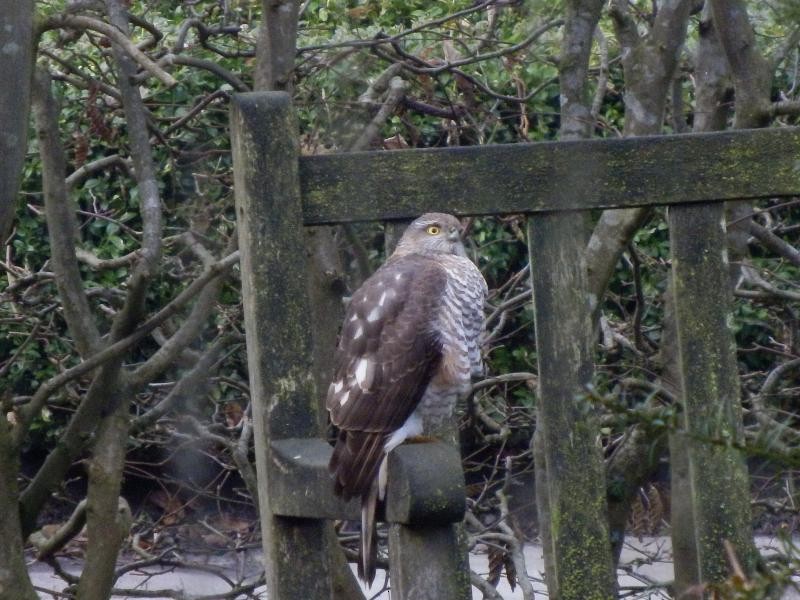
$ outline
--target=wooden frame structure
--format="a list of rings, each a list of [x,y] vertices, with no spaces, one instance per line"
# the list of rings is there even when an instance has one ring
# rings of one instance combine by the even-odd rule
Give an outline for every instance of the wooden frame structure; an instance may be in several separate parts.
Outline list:
[[[704,580],[717,581],[728,575],[722,540],[729,539],[746,565],[752,562],[747,471],[737,445],[742,437],[733,335],[727,323],[730,308],[723,200],[800,194],[800,130],[781,129],[623,139],[299,157],[298,130],[289,95],[281,92],[238,94],[232,104],[232,138],[248,356],[254,412],[260,508],[269,599],[333,598],[323,519],[356,517],[358,506],[335,499],[326,466],[332,449],[321,438],[323,421],[311,374],[311,331],[303,227],[352,221],[410,218],[431,210],[467,215],[527,213],[539,366],[539,421],[546,450],[546,491],[550,509],[554,566],[548,578],[562,600],[614,597],[605,514],[603,474],[594,425],[582,410],[578,395],[590,381],[592,349],[576,341],[591,323],[582,241],[574,233],[575,219],[588,209],[668,205],[682,387],[683,427],[687,441],[699,572]],[[471,597],[460,523],[464,509],[463,477],[457,452],[444,444],[400,447],[391,454],[386,520],[391,523],[390,544],[393,599],[462,600]]]

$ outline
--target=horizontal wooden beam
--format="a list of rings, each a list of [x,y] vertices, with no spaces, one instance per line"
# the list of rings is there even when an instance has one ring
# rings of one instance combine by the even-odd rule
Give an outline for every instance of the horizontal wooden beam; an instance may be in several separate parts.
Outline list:
[[[399,446],[391,453],[388,467],[389,479],[386,508],[386,521],[410,525],[458,523],[463,517],[465,506],[465,490],[460,458],[456,449],[443,442]],[[270,481],[271,508],[275,514],[293,517],[356,520],[360,518],[360,504],[358,499],[345,502],[333,494],[333,481],[328,470],[332,447],[322,439],[293,439],[274,440],[271,444],[272,458]]]
[[[800,128],[779,128],[711,133],[574,141],[336,154],[300,157],[299,168],[304,224],[309,225],[357,221],[407,219],[432,210],[462,215],[499,214],[676,204],[759,197],[800,195]]]

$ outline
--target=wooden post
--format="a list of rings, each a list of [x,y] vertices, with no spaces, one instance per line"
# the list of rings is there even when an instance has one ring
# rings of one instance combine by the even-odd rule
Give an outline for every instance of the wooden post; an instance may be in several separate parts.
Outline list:
[[[465,506],[464,480],[459,453],[450,439],[442,443],[410,445],[396,449],[389,456],[387,503],[387,519],[389,523],[389,550],[392,597],[399,600],[469,600],[471,592],[466,534],[462,522]],[[414,499],[423,490],[423,497]]]
[[[616,577],[613,571],[607,517],[606,493],[602,457],[596,442],[598,432],[590,411],[586,409],[582,396],[592,377],[592,333],[583,237],[575,232],[580,214],[564,212],[532,215],[528,220],[528,238],[532,276],[536,338],[539,372],[539,390],[537,428],[541,428],[545,452],[545,465],[537,464],[536,469],[546,468],[545,487],[536,491],[548,495],[549,514],[539,516],[549,520],[552,566],[554,571],[546,574],[550,597],[560,600],[604,600],[615,598]]]
[[[753,573],[757,556],[752,537],[748,472],[739,447],[744,443],[734,338],[729,321],[732,300],[727,257],[724,206],[720,203],[669,207],[669,222],[672,259],[672,280],[680,363],[684,433],[688,446],[688,469],[699,573],[703,582],[718,582],[727,578],[731,572],[723,541],[728,540],[732,544],[745,571]]]
[[[268,596],[272,600],[289,600],[297,598],[331,599],[329,549],[324,548],[324,521],[317,519],[277,516],[272,507],[273,452],[270,443],[281,439],[319,437],[321,432],[311,365],[311,333],[306,278],[307,273],[297,168],[298,149],[297,128],[289,94],[280,92],[245,93],[234,97],[231,117],[237,223],[242,257],[241,268],[250,383],[253,407],[260,511]]]

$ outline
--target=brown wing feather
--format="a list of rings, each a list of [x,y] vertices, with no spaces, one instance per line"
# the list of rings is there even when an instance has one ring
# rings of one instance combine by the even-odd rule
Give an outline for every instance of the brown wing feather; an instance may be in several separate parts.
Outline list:
[[[400,427],[416,407],[441,360],[443,347],[431,320],[435,318],[446,282],[447,273],[432,259],[422,255],[411,254],[387,262],[354,294],[347,311],[337,351],[335,376],[329,389],[326,402],[333,424],[340,428],[340,434],[329,466],[336,475],[336,491],[346,497],[364,494],[368,491],[382,458],[386,436]]]

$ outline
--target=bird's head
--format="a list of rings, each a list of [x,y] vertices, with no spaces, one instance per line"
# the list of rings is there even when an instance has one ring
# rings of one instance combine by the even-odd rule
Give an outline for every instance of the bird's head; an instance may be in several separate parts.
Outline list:
[[[409,225],[398,243],[395,254],[421,253],[426,254],[452,254],[462,256],[467,256],[462,240],[463,227],[458,219],[451,215],[442,213],[426,213],[416,219]]]

